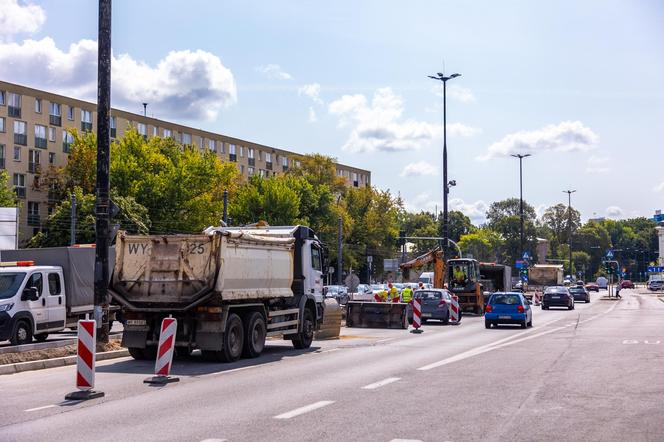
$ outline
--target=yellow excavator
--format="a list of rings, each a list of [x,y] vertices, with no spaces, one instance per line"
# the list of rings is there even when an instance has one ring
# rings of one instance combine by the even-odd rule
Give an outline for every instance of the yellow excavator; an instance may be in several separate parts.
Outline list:
[[[408,278],[407,272],[411,269],[420,268],[429,263],[433,263],[433,288],[446,288],[459,297],[459,303],[461,311],[482,314],[484,310],[484,299],[481,291],[479,265],[477,260],[465,258],[458,258],[450,259],[445,263],[442,250],[435,248],[426,253],[400,265],[400,267],[404,272],[404,279]]]

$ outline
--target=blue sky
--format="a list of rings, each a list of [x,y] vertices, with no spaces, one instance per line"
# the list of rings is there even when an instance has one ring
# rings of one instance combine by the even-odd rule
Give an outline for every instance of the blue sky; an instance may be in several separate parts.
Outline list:
[[[451,204],[479,222],[488,203],[518,195],[518,162],[508,154],[522,152],[534,155],[524,161],[524,198],[539,209],[567,200],[564,189],[577,189],[572,201],[584,218],[648,216],[664,205],[664,5],[659,1],[473,1],[338,1],[139,1],[117,0],[113,3],[114,106],[137,112],[143,111],[140,103],[148,100],[150,115],[300,152],[319,152],[336,157],[343,163],[371,169],[374,185],[401,194],[410,210],[441,208],[441,133],[442,111],[440,89],[427,75],[443,71],[463,74],[448,84],[448,127],[449,175],[459,183],[450,193]],[[97,2],[77,0],[24,1],[0,0],[0,79],[94,100]]]

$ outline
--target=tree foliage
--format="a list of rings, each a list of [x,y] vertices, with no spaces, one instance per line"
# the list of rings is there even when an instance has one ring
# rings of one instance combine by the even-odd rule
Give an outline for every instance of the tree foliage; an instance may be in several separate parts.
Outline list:
[[[11,186],[9,174],[6,170],[0,170],[0,207],[15,207],[18,205],[18,201],[16,195]]]

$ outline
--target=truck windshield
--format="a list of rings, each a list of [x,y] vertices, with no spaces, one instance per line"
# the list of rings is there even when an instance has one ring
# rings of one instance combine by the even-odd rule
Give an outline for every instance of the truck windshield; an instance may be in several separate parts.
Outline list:
[[[21,272],[16,272],[14,273],[0,273],[0,299],[7,299],[13,297],[17,292],[26,274],[27,273]]]

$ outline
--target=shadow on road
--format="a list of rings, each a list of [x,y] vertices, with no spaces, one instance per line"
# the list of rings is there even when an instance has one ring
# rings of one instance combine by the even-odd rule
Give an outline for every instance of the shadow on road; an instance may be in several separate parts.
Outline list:
[[[215,373],[220,373],[241,368],[265,364],[278,361],[288,357],[293,357],[318,351],[320,347],[313,346],[307,349],[298,350],[286,345],[267,345],[259,358],[244,359],[231,363],[220,363],[204,361],[200,353],[196,350],[192,355],[174,358],[171,372],[171,376],[197,376]],[[128,373],[149,375],[154,374],[155,360],[127,360],[96,367],[96,371],[102,373]]]

